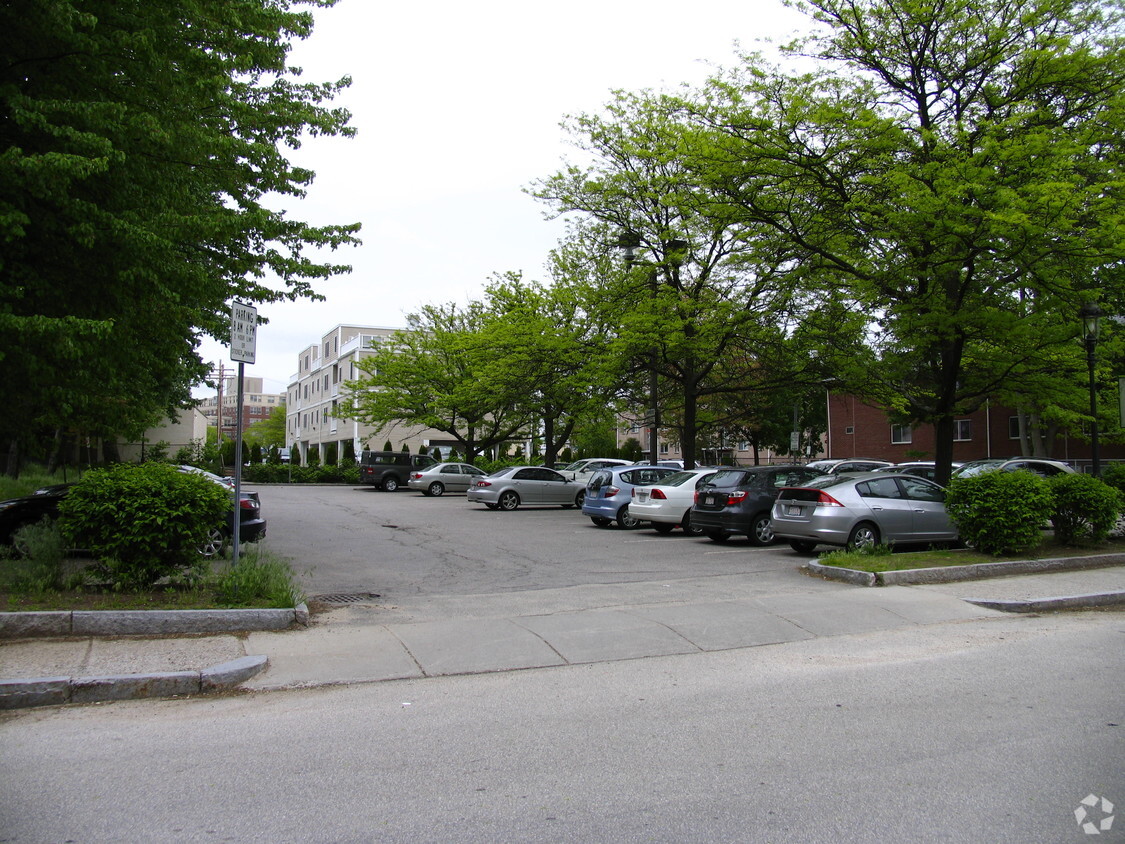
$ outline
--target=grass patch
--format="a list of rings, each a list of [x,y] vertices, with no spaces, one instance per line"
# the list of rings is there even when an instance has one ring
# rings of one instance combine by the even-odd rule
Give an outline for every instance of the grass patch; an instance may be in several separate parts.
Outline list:
[[[970,565],[997,562],[1048,559],[1110,553],[1125,553],[1125,542],[1118,539],[1073,546],[1062,545],[1052,538],[1043,540],[1037,549],[1010,555],[995,555],[985,554],[966,548],[939,548],[916,551],[899,551],[884,546],[862,551],[835,550],[824,554],[818,558],[817,562],[824,565],[874,573],[912,569]]]
[[[90,561],[63,556],[53,564],[38,555],[0,559],[0,611],[143,610],[225,609],[238,608],[292,608],[306,599],[296,583],[289,563],[255,546],[246,545],[236,566],[226,559],[213,561],[209,571],[201,578],[177,580],[168,579],[146,589],[116,590],[89,580]]]

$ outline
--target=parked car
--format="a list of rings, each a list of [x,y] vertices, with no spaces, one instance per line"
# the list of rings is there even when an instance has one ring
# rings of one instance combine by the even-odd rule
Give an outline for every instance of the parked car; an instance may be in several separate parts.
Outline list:
[[[628,513],[641,523],[647,523],[659,533],[670,533],[677,525],[688,535],[699,535],[703,531],[691,521],[691,512],[697,487],[715,475],[716,468],[698,468],[690,470],[679,471],[650,486],[633,487]]]
[[[417,454],[413,455],[407,452],[371,451],[361,451],[359,466],[361,483],[368,484],[392,493],[406,483],[411,473],[435,465],[439,461],[428,455]]]
[[[840,475],[829,475],[782,489],[772,509],[771,524],[775,536],[787,540],[794,550],[804,553],[811,552],[817,544],[862,548],[883,544],[949,543],[958,539],[958,532],[945,511],[945,490],[939,484],[914,475],[871,472]]]
[[[805,466],[818,469],[825,473],[836,474],[844,472],[861,472],[872,471],[895,465],[890,461],[867,458],[851,458],[849,459],[823,459],[810,462]]]
[[[229,477],[221,476],[197,467],[185,464],[181,464],[176,467],[178,471],[185,473],[197,474],[223,486],[229,490],[233,490],[234,486],[234,477]]]
[[[484,477],[476,479],[467,492],[467,501],[474,503],[481,503],[490,509],[514,510],[521,506],[560,505],[567,508],[581,506],[585,488],[581,483],[569,479],[556,470],[540,466],[517,466],[504,468]]]
[[[472,465],[454,462],[436,464],[432,466],[416,470],[411,473],[407,485],[412,489],[418,490],[427,496],[440,496],[447,492],[466,492],[473,482],[479,478],[485,477],[487,473]]]
[[[600,470],[592,476],[587,484],[582,509],[583,514],[588,515],[596,526],[604,527],[616,521],[619,527],[629,529],[639,527],[639,521],[629,513],[629,507],[633,489],[657,483],[678,471],[672,467],[645,465],[627,465]]]
[[[14,534],[23,527],[38,523],[45,518],[55,520],[59,517],[58,504],[69,492],[73,484],[61,484],[42,488],[28,496],[0,502],[0,545],[13,545]],[[266,536],[267,521],[261,516],[261,505],[258,493],[241,490],[238,510],[240,542],[258,542]],[[204,557],[211,557],[222,553],[233,537],[234,513],[233,507],[224,524],[216,525],[209,533],[199,551]]]
[[[558,471],[571,480],[580,481],[584,487],[594,473],[601,469],[610,468],[617,466],[629,465],[628,461],[619,459],[605,458],[585,458],[572,462]]]
[[[874,470],[885,473],[900,473],[911,474],[931,480],[935,480],[936,472],[936,463],[932,461],[912,461],[895,464]],[[954,472],[963,464],[955,461],[951,464]]]
[[[1030,471],[1042,477],[1051,477],[1059,474],[1072,473],[1077,471],[1064,462],[1045,458],[1021,458],[985,459],[967,462],[954,471],[954,477],[970,477],[985,471],[997,470],[1009,472],[1023,470]]]
[[[818,469],[800,465],[737,467],[722,469],[697,489],[690,517],[691,523],[713,541],[722,542],[737,534],[745,534],[753,544],[762,546],[771,544],[775,538],[771,527],[770,512],[781,487],[799,485],[825,474]]]

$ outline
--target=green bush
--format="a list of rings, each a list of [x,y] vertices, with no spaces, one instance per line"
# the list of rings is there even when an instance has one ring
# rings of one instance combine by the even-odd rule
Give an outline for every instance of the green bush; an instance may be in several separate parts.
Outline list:
[[[232,507],[231,495],[221,486],[201,476],[180,472],[166,463],[122,464],[87,472],[60,503],[60,527],[72,547],[88,549],[98,560],[97,569],[118,588],[147,587],[164,577],[199,568],[203,563],[198,549],[211,531],[225,522]]]
[[[1113,462],[1105,465],[1102,470],[1101,478],[1104,482],[1125,495],[1125,462]]]
[[[971,477],[953,479],[947,491],[946,509],[957,528],[963,541],[983,553],[998,555],[1023,551],[1037,546],[1042,538],[1042,528],[1050,519],[1054,500],[1047,481],[1030,472],[987,471]]]
[[[1051,517],[1057,540],[1068,545],[1073,545],[1085,540],[1099,541],[1106,538],[1115,525],[1121,513],[1123,498],[1118,490],[1092,475],[1067,473],[1051,477],[1049,484],[1054,500],[1054,509]]]
[[[258,548],[254,548],[241,555],[238,564],[216,573],[211,584],[217,600],[230,606],[250,606],[272,608],[293,608],[305,600],[303,593],[294,582],[291,569],[287,563],[275,558]]]
[[[18,594],[36,594],[63,589],[68,586],[67,545],[59,526],[53,519],[45,518],[38,523],[22,527],[13,534],[13,544],[10,550],[11,558],[3,561],[0,571],[0,587]]]

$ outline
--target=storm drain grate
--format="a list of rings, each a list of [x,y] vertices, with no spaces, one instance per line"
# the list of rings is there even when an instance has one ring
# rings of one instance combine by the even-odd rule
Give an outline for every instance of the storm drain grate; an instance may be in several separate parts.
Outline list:
[[[314,596],[309,600],[327,604],[342,604],[361,603],[382,597],[377,593],[336,593]]]

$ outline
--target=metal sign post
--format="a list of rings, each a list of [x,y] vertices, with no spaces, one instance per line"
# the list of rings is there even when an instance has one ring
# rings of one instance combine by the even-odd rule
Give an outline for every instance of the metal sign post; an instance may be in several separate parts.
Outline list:
[[[232,305],[231,338],[231,359],[238,362],[234,483],[235,509],[232,528],[232,564],[237,565],[240,557],[241,485],[242,466],[243,426],[244,364],[255,363],[257,314],[255,307],[235,301]]]

